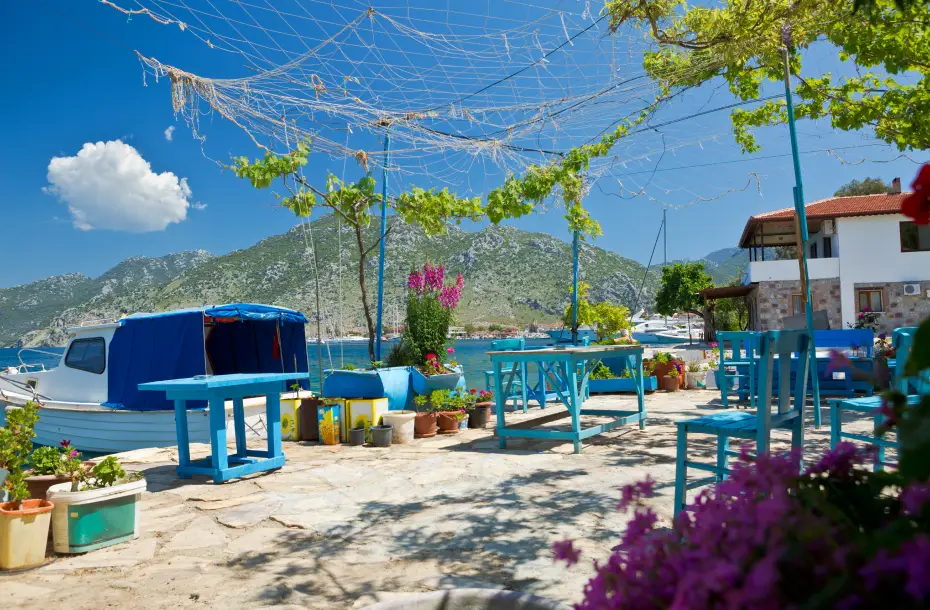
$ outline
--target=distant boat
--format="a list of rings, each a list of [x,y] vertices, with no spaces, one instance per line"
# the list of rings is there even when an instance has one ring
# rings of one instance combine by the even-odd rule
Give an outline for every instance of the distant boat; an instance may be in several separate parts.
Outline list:
[[[69,329],[73,335],[57,367],[39,371],[24,365],[15,372],[0,373],[0,426],[5,422],[5,411],[36,399],[40,404],[35,443],[54,447],[64,439],[81,451],[105,454],[144,448],[177,445],[174,408],[162,392],[139,392],[139,383],[212,374],[308,371],[304,326],[308,322],[302,313],[279,307],[249,304],[232,304],[214,307],[132,315],[115,322]],[[208,407],[188,402],[189,441],[209,443]],[[246,423],[253,433],[263,434],[264,398],[245,399]],[[231,425],[232,403],[225,404],[227,424]]]

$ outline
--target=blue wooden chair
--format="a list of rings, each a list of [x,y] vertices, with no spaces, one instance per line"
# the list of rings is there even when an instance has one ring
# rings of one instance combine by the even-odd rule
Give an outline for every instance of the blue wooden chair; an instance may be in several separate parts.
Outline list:
[[[756,392],[755,385],[757,377],[757,360],[759,352],[759,341],[760,333],[753,331],[719,331],[717,335],[720,354],[718,387],[721,391],[721,397],[724,408],[729,408],[729,396],[736,393],[739,400],[750,400],[749,408],[755,408]],[[731,343],[731,358],[726,358],[726,343]],[[735,369],[735,373],[727,373],[727,367]]]
[[[517,401],[521,401],[523,411],[527,412],[527,367],[525,363],[506,362],[503,366],[502,383],[503,388],[497,388],[494,384],[494,370],[484,370],[485,384],[488,389],[501,394],[503,400],[505,406],[511,399],[515,410],[518,406]],[[495,340],[491,341],[491,351],[521,351],[525,349],[525,339],[521,338]]]
[[[747,439],[756,442],[756,453],[769,452],[771,432],[775,429],[790,429],[792,448],[804,448],[804,413],[810,354],[810,336],[805,329],[785,331],[770,331],[759,334],[759,357],[756,365],[758,372],[758,394],[756,411],[730,411],[678,422],[674,514],[686,508],[688,490],[725,480],[729,472],[728,458],[739,454],[729,449],[729,438]],[[712,434],[717,436],[716,465],[687,460],[688,433]],[[688,468],[709,472],[713,475],[688,483],[687,478]],[[802,374],[796,375],[794,389],[790,388],[792,356],[796,357],[798,369]],[[780,370],[780,383],[777,393],[773,388],[773,374],[776,364]]]
[[[873,464],[873,470],[882,470],[887,466],[895,466],[894,462],[887,461],[886,449],[898,449],[898,438],[880,437],[874,434],[859,434],[842,431],[842,416],[844,411],[872,416],[876,428],[884,422],[884,416],[877,412],[882,404],[882,396],[869,396],[865,397],[830,401],[831,437],[831,448],[835,448],[837,444],[843,440],[859,441],[877,446],[876,458]],[[905,376],[904,371],[917,327],[903,327],[894,330],[892,336],[892,344],[896,351],[895,359],[889,359],[888,365],[891,372],[891,387],[907,395],[908,406],[915,406],[919,401],[921,393],[930,392],[930,381],[925,374],[914,378]]]

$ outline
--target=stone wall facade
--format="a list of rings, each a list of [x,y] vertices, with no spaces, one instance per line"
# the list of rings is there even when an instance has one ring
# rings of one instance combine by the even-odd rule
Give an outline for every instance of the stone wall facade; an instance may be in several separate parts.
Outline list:
[[[878,318],[879,332],[891,333],[895,328],[918,325],[930,316],[930,299],[927,295],[927,291],[930,290],[930,280],[921,282],[905,282],[908,284],[919,283],[921,288],[918,295],[912,296],[904,294],[904,282],[878,283],[858,283],[854,285],[856,290],[867,289],[882,290],[882,298],[885,312]]]
[[[796,280],[758,282],[753,300],[754,306],[753,329],[762,331],[783,329],[782,319],[794,315],[792,304],[792,296],[801,293],[800,281]],[[831,329],[842,329],[841,296],[839,278],[817,279],[811,281],[812,297],[815,311],[823,310],[827,312]]]

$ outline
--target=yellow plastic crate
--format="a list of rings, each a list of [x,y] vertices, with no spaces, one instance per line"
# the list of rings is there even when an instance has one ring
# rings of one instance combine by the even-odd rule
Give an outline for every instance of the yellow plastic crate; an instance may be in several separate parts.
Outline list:
[[[386,398],[366,399],[348,399],[346,402],[346,416],[344,424],[346,438],[344,442],[348,442],[348,430],[353,428],[362,427],[366,428],[366,435],[369,428],[373,425],[380,425],[384,414],[388,412],[388,399]]]
[[[339,443],[340,439],[340,419],[339,414],[340,410],[338,404],[323,405],[317,408],[320,442],[326,445],[334,445]]]
[[[298,410],[301,403],[300,399],[282,399],[280,402],[282,438],[283,441],[295,441],[299,440],[299,427]]]

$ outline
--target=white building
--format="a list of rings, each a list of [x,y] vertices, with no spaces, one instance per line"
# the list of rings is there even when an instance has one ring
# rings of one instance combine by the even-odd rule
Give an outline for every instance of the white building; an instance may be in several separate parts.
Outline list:
[[[916,325],[930,314],[930,226],[918,226],[898,212],[906,194],[899,193],[831,198],[806,205],[809,236],[807,247],[809,276],[811,280],[814,311],[825,311],[831,329],[845,328],[854,323],[859,313],[867,309],[880,313],[879,327],[886,332],[898,327]],[[797,245],[795,213],[792,207],[750,217],[738,245],[750,250],[750,261],[743,280],[755,288],[750,296],[752,327],[759,330],[783,328],[783,318],[804,313],[797,260],[772,260],[773,247]]]

